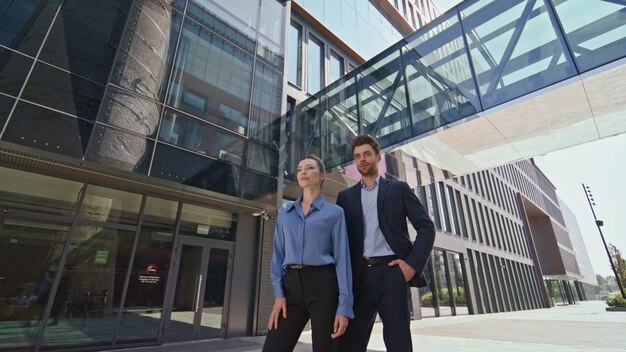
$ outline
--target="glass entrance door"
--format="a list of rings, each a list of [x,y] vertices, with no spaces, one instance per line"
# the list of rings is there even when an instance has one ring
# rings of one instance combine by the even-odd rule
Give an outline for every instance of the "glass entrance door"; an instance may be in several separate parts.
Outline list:
[[[165,333],[164,340],[168,342],[185,340],[224,337],[226,332],[227,289],[229,281],[232,256],[232,244],[192,237],[180,236],[175,243],[174,272],[176,276],[173,280],[172,292],[169,296],[170,306],[169,320],[165,321]]]

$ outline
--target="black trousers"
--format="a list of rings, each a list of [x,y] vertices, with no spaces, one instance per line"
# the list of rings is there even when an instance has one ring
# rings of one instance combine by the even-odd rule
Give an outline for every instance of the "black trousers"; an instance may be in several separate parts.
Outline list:
[[[318,267],[307,267],[300,269],[287,269],[283,282],[287,305],[287,317],[280,316],[277,329],[269,330],[263,348],[263,352],[292,352],[309,318],[311,321],[313,352],[319,352],[340,351],[339,338],[333,340],[330,336],[333,332],[339,293],[336,272],[333,265]]]
[[[412,344],[410,330],[410,316],[408,296],[408,286],[399,266],[389,266],[384,263],[368,267],[364,266],[359,286],[354,288],[354,308],[355,318],[349,324],[344,338],[342,342],[343,346],[342,351],[349,352],[366,352],[369,340],[377,313],[379,314],[383,325],[383,338],[388,352],[412,352]]]

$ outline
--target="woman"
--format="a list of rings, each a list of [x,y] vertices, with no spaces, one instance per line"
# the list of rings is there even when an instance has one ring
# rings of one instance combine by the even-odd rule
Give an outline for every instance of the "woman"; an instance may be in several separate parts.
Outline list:
[[[279,211],[274,237],[274,250],[270,270],[275,300],[268,324],[268,334],[263,348],[264,352],[283,352],[293,351],[301,333],[310,317],[311,321],[313,352],[339,351],[339,342],[337,338],[345,332],[349,319],[353,318],[352,303],[352,279],[345,222],[343,210],[334,204],[327,202],[321,195],[321,187],[326,175],[323,163],[318,157],[310,155],[301,160],[298,165],[297,178],[303,194],[295,201],[284,204]]]

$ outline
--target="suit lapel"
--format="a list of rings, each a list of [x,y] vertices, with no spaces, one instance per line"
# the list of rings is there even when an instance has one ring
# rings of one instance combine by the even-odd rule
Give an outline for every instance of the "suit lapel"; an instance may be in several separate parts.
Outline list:
[[[382,209],[386,194],[389,185],[389,181],[381,177],[380,176],[379,181],[377,199],[377,210],[379,219],[380,221],[380,214],[382,214]]]
[[[355,222],[356,230],[354,234],[357,238],[354,238],[354,243],[357,248],[358,255],[362,257],[363,253],[364,229],[364,225],[363,210],[361,196],[361,189],[362,187],[360,182],[359,182],[351,188],[351,198],[353,199],[353,203],[355,207],[354,212],[357,221]]]
[[[360,182],[358,183],[352,187],[352,196],[355,201],[354,202],[356,208],[355,210],[361,224],[363,221],[363,212],[361,196],[361,184]]]

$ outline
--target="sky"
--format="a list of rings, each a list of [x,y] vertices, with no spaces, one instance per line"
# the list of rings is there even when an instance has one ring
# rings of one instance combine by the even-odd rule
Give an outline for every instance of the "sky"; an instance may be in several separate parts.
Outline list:
[[[574,213],[576,217],[595,273],[604,276],[610,275],[614,276],[603,244],[581,184],[589,186],[595,200],[595,210],[597,218],[604,221],[602,231],[607,244],[613,244],[626,256],[626,134],[604,139],[550,153],[535,158],[536,163],[557,189],[557,193]],[[450,8],[460,2],[460,0],[432,0],[441,12],[445,12]]]

